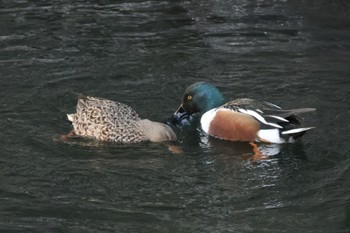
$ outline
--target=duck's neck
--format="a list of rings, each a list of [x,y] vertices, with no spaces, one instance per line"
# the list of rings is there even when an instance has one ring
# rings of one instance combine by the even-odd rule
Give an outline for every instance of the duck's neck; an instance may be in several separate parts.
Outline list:
[[[203,103],[205,104],[203,108],[202,107],[203,111],[202,113],[206,112],[212,109],[220,106],[224,104],[225,102],[224,96],[219,92],[214,92],[216,93],[209,93],[207,97],[205,102]]]
[[[143,133],[144,134],[145,140],[154,142],[169,141],[174,141],[177,139],[176,135],[172,129],[169,126],[162,123],[156,122],[151,121],[147,119],[143,119],[139,121],[137,121],[137,122],[140,128],[140,129]]]

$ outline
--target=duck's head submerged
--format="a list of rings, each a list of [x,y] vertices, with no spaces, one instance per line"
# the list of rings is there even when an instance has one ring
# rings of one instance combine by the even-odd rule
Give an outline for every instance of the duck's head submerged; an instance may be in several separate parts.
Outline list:
[[[177,137],[174,131],[167,125],[162,123],[151,121],[147,119],[143,119],[137,122],[141,133],[142,131],[144,136],[143,140],[146,141],[156,142],[169,141],[176,141]]]
[[[72,114],[68,114],[68,118],[72,123],[74,130],[68,135],[77,135],[96,139],[104,141],[110,141],[122,143],[134,143],[144,141],[158,142],[167,141],[176,141],[177,139],[175,132],[167,125],[162,123],[151,121],[147,119],[142,119],[138,116],[137,112],[127,105],[122,103],[96,97],[84,96],[79,98],[76,109],[76,113]]]
[[[224,103],[224,98],[221,92],[214,86],[209,83],[205,82],[198,82],[189,86],[185,91],[182,97],[182,101],[180,106],[173,116],[173,122],[182,122],[191,115],[195,113],[199,113],[202,114],[211,109],[220,106]]]

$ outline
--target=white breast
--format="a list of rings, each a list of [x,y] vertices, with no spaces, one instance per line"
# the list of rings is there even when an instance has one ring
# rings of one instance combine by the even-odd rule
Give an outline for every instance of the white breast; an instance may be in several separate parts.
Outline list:
[[[216,107],[215,109],[212,109],[203,114],[200,121],[201,122],[201,126],[204,132],[208,133],[209,131],[210,125],[212,121],[215,118],[217,111]]]

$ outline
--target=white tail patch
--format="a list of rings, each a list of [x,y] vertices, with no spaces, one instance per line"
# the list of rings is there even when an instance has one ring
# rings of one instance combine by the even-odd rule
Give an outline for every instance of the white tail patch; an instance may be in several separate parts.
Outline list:
[[[280,137],[279,129],[268,129],[264,130],[259,130],[257,133],[258,136],[261,141],[273,143],[282,143],[286,142]]]
[[[69,121],[73,122],[74,114],[67,114],[67,117]]]
[[[306,128],[298,128],[290,130],[284,131],[282,133],[283,135],[290,134],[294,134],[302,132],[307,131],[314,128],[315,127],[310,127]]]
[[[201,126],[204,132],[208,133],[209,131],[210,125],[212,121],[216,115],[217,111],[217,108],[213,109],[212,109],[204,113],[201,118],[200,123],[201,121]],[[222,108],[221,110],[223,110]]]

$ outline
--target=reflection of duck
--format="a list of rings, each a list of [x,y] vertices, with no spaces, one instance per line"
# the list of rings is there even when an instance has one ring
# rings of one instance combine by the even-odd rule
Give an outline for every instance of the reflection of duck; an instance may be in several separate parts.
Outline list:
[[[140,119],[137,113],[130,107],[122,103],[100,98],[85,96],[87,97],[80,97],[77,104],[76,113],[72,114],[67,114],[69,120],[71,121],[74,128],[73,134],[83,136],[94,138],[100,140],[127,143],[146,141],[158,142],[165,141],[176,140],[176,135],[170,127],[161,123],[151,121],[147,119]]]
[[[191,85],[186,89],[182,99],[181,105],[174,115],[175,120],[180,121],[187,115],[199,112],[201,115],[201,126],[203,131],[214,137],[227,140],[238,141],[259,141],[271,143],[280,143],[293,142],[313,127],[304,128],[300,127],[301,121],[296,115],[302,113],[314,111],[314,108],[305,108],[285,110],[272,103],[259,101],[251,99],[239,99],[225,103],[223,95],[217,88],[210,84],[205,82],[198,82]]]
[[[249,142],[238,142],[240,141],[233,142],[225,140],[221,140],[213,137],[209,137],[208,135],[202,135],[201,137],[200,146],[205,149],[209,148],[219,154],[224,154],[232,156],[241,156],[252,160],[264,158],[269,158],[279,154],[281,150],[281,144],[256,143]],[[253,156],[251,153],[253,152]],[[253,150],[252,149],[253,146]]]

